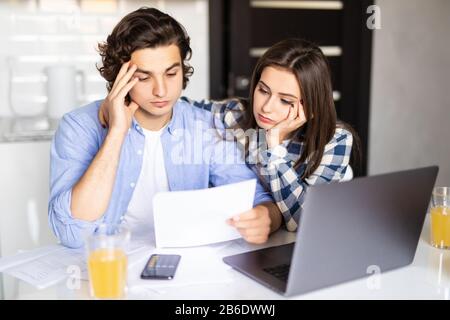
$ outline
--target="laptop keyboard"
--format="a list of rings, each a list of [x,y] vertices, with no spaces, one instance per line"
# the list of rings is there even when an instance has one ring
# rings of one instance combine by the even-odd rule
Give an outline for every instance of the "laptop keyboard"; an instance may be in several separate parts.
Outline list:
[[[287,282],[290,266],[289,264],[283,264],[267,268],[263,268],[264,271],[281,280]]]

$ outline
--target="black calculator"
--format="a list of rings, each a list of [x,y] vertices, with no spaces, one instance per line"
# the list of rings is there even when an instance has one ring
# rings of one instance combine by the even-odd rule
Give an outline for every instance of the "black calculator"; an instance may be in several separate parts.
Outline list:
[[[163,254],[152,254],[150,257],[143,270],[141,276],[142,279],[164,279],[168,280],[173,279],[179,262],[181,258],[181,255]]]

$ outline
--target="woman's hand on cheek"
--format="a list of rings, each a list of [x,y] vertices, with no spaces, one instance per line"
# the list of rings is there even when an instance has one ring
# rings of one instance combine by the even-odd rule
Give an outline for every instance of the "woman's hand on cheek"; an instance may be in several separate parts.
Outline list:
[[[273,148],[278,145],[282,143],[291,133],[302,127],[305,122],[306,124],[306,118],[303,106],[299,103],[290,107],[286,119],[280,122],[270,129],[266,131],[266,138],[269,148]]]

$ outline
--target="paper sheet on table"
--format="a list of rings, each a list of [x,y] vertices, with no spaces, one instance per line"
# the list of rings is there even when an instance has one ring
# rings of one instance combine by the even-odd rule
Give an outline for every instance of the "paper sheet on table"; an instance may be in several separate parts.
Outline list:
[[[0,258],[0,271],[11,276],[18,278],[34,286],[39,289],[43,289],[53,285],[69,277],[79,278],[82,280],[88,280],[86,257],[84,249],[70,249],[60,245],[53,245],[20,253],[12,256],[4,257]],[[131,242],[126,251],[129,257],[129,262],[130,268],[137,261],[138,253],[144,249],[149,250],[150,246],[142,240]]]
[[[128,260],[128,283],[130,291],[130,296],[136,295],[138,297],[150,292],[163,293],[165,288],[203,284],[227,283],[232,281],[232,275],[231,268],[222,261],[223,256],[229,254],[232,248],[234,253],[248,250],[246,243],[243,239],[189,248],[176,248],[156,249],[152,240],[152,235],[150,231],[144,235],[135,234],[127,250]],[[58,245],[54,245],[29,251],[6,257],[0,259],[0,272],[16,277],[34,286],[39,289],[43,289],[65,280],[69,277],[78,277],[83,280],[88,280],[85,254],[83,249],[71,249]],[[178,254],[182,257],[175,276],[173,280],[146,280],[140,279],[140,275],[148,259],[152,253],[171,254]],[[73,266],[78,266],[79,275],[74,274]]]
[[[142,256],[140,263],[136,263],[135,267],[129,269],[128,278],[128,287],[133,293],[137,293],[138,290],[147,288],[158,292],[165,288],[202,284],[221,283],[232,282],[232,276],[231,267],[222,262],[222,255],[218,254],[216,248],[207,246],[201,246],[201,247],[169,249],[155,249]],[[182,255],[174,278],[170,280],[141,279],[140,274],[152,253],[165,254],[175,254]]]
[[[245,181],[208,189],[188,191],[165,192],[156,194],[153,201],[156,248],[197,246],[236,239],[241,237],[235,228],[226,224],[226,219],[243,212],[252,209],[256,185],[256,179]]]
[[[86,262],[83,250],[75,249],[70,249],[57,245],[53,246],[34,250],[22,253],[12,256],[0,259],[0,270],[9,275],[20,279],[40,289],[46,288],[63,280],[72,274],[82,277],[86,270]]]
[[[46,246],[29,251],[22,252],[17,254],[0,258],[0,273],[7,269],[17,266],[36,259],[54,252],[63,250],[64,248],[63,246],[55,245]]]

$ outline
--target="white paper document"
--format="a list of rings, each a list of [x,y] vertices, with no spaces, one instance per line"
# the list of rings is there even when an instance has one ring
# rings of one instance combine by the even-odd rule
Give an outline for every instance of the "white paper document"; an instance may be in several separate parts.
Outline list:
[[[0,273],[7,269],[38,259],[40,257],[66,249],[62,246],[56,245],[51,245],[49,246],[42,247],[29,251],[21,252],[14,255],[9,256],[0,258]]]
[[[166,192],[156,194],[153,200],[155,235],[156,247],[181,247],[196,246],[226,241],[242,237],[235,228],[227,224],[226,219],[249,210],[253,207],[254,196],[256,187],[256,179],[236,183],[202,190]]]
[[[46,288],[67,278],[74,271],[78,277],[83,278],[87,274],[85,256],[83,250],[77,249],[71,249],[58,245],[54,245],[34,250],[7,257],[0,259],[0,271],[11,276],[18,278],[40,289]]]
[[[78,278],[82,280],[88,280],[87,263],[84,248],[78,249],[72,249],[59,245],[53,245],[24,252],[14,255],[0,258],[0,271],[11,276],[18,278],[34,286],[39,289],[43,289],[53,285],[69,277]],[[151,249],[151,245],[141,240],[137,240],[130,243],[127,249],[127,253],[129,257],[129,266],[132,267],[142,251],[147,251]]]

